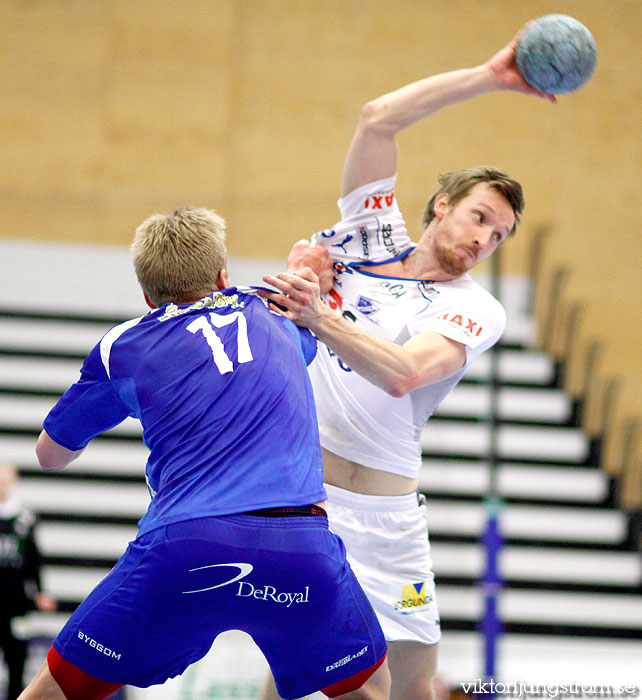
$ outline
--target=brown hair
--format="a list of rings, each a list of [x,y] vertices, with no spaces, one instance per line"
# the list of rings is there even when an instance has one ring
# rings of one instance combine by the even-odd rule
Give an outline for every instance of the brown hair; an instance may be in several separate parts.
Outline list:
[[[440,188],[433,193],[424,211],[422,218],[423,227],[425,230],[435,216],[434,205],[438,195],[446,192],[449,196],[449,205],[453,206],[467,196],[475,185],[483,183],[496,190],[503,196],[510,205],[515,215],[515,224],[510,232],[513,236],[525,204],[522,187],[516,180],[512,179],[505,170],[489,166],[480,166],[475,168],[458,170],[439,175]]]
[[[227,253],[225,243],[225,220],[213,211],[205,208],[183,208],[176,209],[171,215],[156,214],[150,217],[137,228],[131,248],[132,257],[137,277],[143,290],[155,305],[160,306],[168,302],[183,303],[194,300],[194,294],[203,292],[203,296],[218,288],[217,281],[219,273],[226,265]]]

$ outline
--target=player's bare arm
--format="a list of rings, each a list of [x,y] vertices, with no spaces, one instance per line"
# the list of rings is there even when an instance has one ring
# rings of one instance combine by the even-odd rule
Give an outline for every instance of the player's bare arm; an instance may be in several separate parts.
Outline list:
[[[278,311],[301,326],[307,327],[348,365],[371,382],[393,396],[399,397],[420,386],[441,381],[461,368],[465,362],[465,350],[463,345],[432,331],[423,331],[401,345],[374,336],[358,328],[321,302],[316,276],[311,269],[306,268],[298,274],[282,273],[276,276],[264,275],[264,281],[280,290],[281,294],[262,291],[264,297],[276,302],[288,311]]]
[[[49,471],[58,470],[64,468],[81,454],[84,450],[73,451],[57,443],[47,434],[45,430],[42,430],[37,443],[36,452],[40,464],[43,469]]]
[[[518,71],[515,57],[519,38],[527,24],[511,41],[485,63],[473,68],[458,70],[437,75],[414,82],[366,103],[362,109],[359,121],[345,161],[342,179],[342,196],[367,183],[394,175],[397,170],[398,152],[395,136],[398,132],[427,117],[443,108],[493,91],[510,90],[543,98],[555,102],[555,96],[536,90],[527,84]]]

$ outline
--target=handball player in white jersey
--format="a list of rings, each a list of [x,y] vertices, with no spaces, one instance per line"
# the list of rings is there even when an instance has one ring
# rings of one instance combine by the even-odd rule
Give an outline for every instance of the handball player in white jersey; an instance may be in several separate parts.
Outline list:
[[[524,82],[516,68],[515,55],[519,35],[485,64],[420,80],[365,104],[344,165],[340,206],[341,221],[333,227],[295,245],[288,261],[288,273],[263,278],[282,293],[265,295],[288,309],[282,313],[313,332],[321,342],[317,356],[309,369],[315,393],[322,446],[330,525],[346,544],[349,561],[375,609],[388,642],[393,700],[427,700],[433,697],[440,627],[423,501],[417,494],[421,458],[420,435],[422,426],[461,377],[469,364],[498,340],[505,327],[505,313],[500,303],[470,278],[467,271],[493,253],[514,232],[524,205],[521,186],[501,169],[484,166],[440,175],[438,188],[427,204],[418,243],[411,242],[394,194],[397,165],[396,133],[442,108],[495,90],[511,90],[556,101],[554,96],[535,91]],[[262,697],[275,698],[275,689],[268,680]]]

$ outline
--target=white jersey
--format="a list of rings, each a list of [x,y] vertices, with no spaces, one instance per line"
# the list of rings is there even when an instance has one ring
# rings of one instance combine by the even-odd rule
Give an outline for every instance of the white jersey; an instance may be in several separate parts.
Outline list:
[[[430,281],[379,276],[372,265],[401,259],[415,247],[408,237],[404,220],[394,198],[395,177],[364,185],[338,201],[342,219],[333,229],[315,234],[312,242],[328,248],[335,263],[335,285],[323,301],[366,332],[401,345],[422,331],[430,330],[463,344],[466,349],[466,364],[451,376],[437,383],[416,388],[402,397],[393,397],[352,370],[322,342],[309,370],[314,389],[322,446],[335,454],[364,466],[416,479],[421,463],[420,435],[423,425],[463,375],[467,366],[484,351],[496,343],[505,328],[506,316],[502,305],[467,274],[450,281]]]

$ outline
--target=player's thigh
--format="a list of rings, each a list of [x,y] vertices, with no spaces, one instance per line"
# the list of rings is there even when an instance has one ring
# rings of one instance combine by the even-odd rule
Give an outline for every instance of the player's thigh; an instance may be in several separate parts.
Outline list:
[[[33,680],[21,694],[18,700],[67,700],[59,686],[54,679],[50,672],[47,661],[45,661],[41,666]]]
[[[376,671],[358,688],[347,693],[332,696],[333,700],[388,700],[390,695],[390,673],[385,660]],[[260,695],[260,700],[282,700],[276,688],[272,674],[269,672]]]
[[[332,700],[389,700],[391,689],[391,679],[386,658],[384,661],[370,677],[359,687],[347,693],[332,696]]]
[[[392,679],[390,700],[408,700],[412,698],[416,700],[432,700],[434,694],[432,680],[437,671],[438,651],[438,644],[428,645],[411,641],[397,641],[388,643],[388,663]]]

